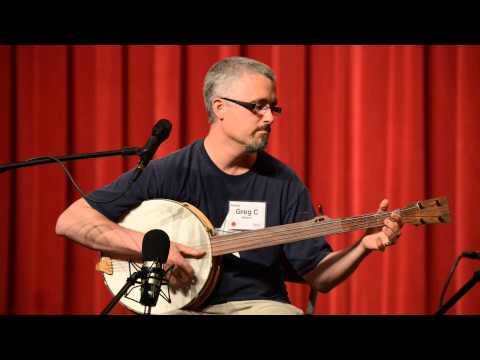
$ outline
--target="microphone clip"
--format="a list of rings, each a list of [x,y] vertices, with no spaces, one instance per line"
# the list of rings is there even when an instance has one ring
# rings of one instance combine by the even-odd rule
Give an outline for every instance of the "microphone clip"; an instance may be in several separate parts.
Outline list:
[[[170,121],[166,119],[160,119],[156,124],[152,130],[152,134],[143,148],[137,150],[137,155],[141,158],[137,166],[131,179],[132,183],[137,180],[140,175],[151,160],[161,143],[167,139],[170,133],[172,127]]]

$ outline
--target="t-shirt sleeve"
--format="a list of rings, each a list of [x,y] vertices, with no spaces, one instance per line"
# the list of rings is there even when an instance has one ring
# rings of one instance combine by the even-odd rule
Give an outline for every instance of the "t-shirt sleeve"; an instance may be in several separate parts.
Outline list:
[[[283,250],[286,258],[298,275],[302,276],[314,269],[317,265],[326,255],[332,251],[331,247],[322,235],[321,237],[309,239],[288,244],[283,245]],[[304,221],[314,218],[315,214],[310,195],[308,189],[304,188],[288,208],[286,215],[284,219],[284,223],[290,223]]]
[[[152,166],[146,166],[141,174],[126,193],[120,196],[128,187],[133,174],[133,169],[123,174],[111,183],[88,194],[86,201],[95,209],[112,221],[117,222],[128,212],[139,205],[145,200],[158,197],[158,180],[155,175],[155,168]],[[118,197],[118,200],[110,201]]]

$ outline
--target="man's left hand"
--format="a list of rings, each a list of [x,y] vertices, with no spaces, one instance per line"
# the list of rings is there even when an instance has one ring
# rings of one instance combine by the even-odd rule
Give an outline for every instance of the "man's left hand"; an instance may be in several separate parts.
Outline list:
[[[387,246],[390,246],[395,244],[400,236],[400,231],[403,225],[399,210],[395,210],[390,216],[384,220],[384,226],[382,227],[368,229],[365,236],[361,239],[361,243],[366,250],[375,250],[384,251]],[[387,211],[388,207],[388,200],[384,199],[381,203],[378,211],[381,212]]]

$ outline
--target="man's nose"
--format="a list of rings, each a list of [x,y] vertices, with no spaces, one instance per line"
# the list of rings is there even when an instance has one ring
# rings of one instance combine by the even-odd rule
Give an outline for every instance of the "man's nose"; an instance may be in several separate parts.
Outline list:
[[[262,117],[262,121],[265,123],[269,123],[269,124],[273,123],[275,118],[274,117],[272,112],[270,108],[268,107],[265,111],[265,112]]]

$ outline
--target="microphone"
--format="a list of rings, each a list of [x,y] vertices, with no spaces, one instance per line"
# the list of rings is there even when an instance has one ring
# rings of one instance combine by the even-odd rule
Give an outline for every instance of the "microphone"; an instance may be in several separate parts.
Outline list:
[[[172,126],[169,120],[165,119],[160,119],[155,125],[152,130],[152,134],[145,145],[140,151],[138,155],[142,158],[141,159],[135,170],[132,178],[132,182],[137,180],[137,179],[150,161],[157,150],[160,144],[168,138],[171,130]]]
[[[472,259],[480,259],[480,252],[478,251],[473,251],[469,252],[463,252],[462,255],[464,257]]]
[[[167,261],[170,245],[169,237],[163,230],[155,229],[147,232],[144,237],[142,245],[142,252],[143,264],[142,271],[144,275],[142,279],[140,304],[150,307],[156,305],[161,289],[162,281],[165,273],[161,265]]]

